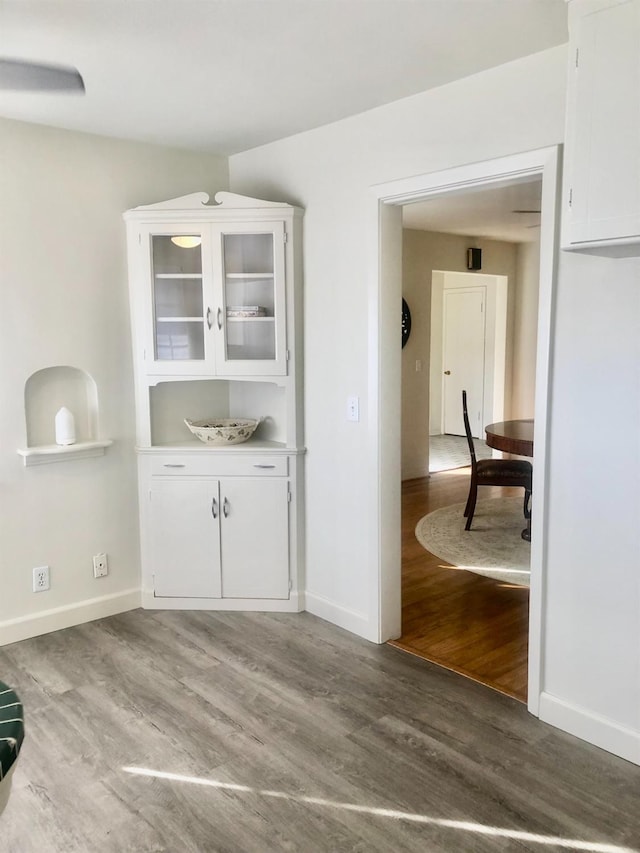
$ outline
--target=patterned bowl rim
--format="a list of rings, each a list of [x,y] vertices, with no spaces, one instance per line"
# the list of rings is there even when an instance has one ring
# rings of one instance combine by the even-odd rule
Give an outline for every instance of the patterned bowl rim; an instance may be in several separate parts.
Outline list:
[[[260,419],[234,418],[212,418],[195,421],[185,418],[184,422],[190,429],[207,430],[233,430],[251,428],[256,428],[260,422]]]

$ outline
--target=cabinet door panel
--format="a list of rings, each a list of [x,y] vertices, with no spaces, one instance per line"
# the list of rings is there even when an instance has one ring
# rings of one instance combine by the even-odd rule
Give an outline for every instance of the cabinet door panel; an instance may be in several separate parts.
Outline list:
[[[285,258],[284,254],[285,236],[284,222],[267,222],[262,224],[222,226],[214,228],[212,241],[215,275],[219,277],[220,311],[215,310],[219,333],[216,337],[216,354],[217,372],[221,375],[286,375],[286,350]]]
[[[220,583],[220,525],[218,484],[217,480],[199,481],[179,480],[161,481],[153,483],[151,495],[151,511],[150,540],[155,596],[167,597],[219,598],[221,590]]]
[[[205,260],[209,255],[209,229],[199,225],[190,229],[189,233],[184,233],[184,228],[167,230],[164,226],[144,229],[141,238],[149,242],[145,253],[145,275],[149,283],[145,303],[145,314],[147,326],[143,357],[146,372],[150,374],[200,374],[214,372],[214,353],[212,336],[213,314],[212,276],[210,266]]]
[[[640,36],[640,0],[627,0],[621,3],[577,4],[572,11],[572,34],[574,49],[571,53],[573,68],[570,75],[567,142],[568,185],[571,192],[571,202],[566,212],[568,236],[562,237],[565,245],[634,239],[640,235],[640,52],[637,47]]]
[[[287,481],[260,479],[220,480],[220,495],[222,508],[221,531],[222,575],[222,598],[264,598],[285,599],[289,598],[289,551],[288,486]]]

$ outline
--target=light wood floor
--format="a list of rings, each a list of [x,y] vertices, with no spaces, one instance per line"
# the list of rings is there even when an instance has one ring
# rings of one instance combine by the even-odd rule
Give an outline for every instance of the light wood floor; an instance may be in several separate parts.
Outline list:
[[[426,552],[415,537],[416,523],[427,513],[444,506],[466,501],[468,491],[470,470],[465,468],[403,483],[402,499],[402,636],[393,645],[458,672],[525,702],[527,697],[528,610],[529,589],[510,585],[450,567],[440,559]],[[482,488],[481,498],[508,494],[513,490]]]
[[[14,778],[14,791],[0,822],[1,853],[376,853],[494,853],[502,851],[604,850],[590,844],[608,844],[607,853],[637,850],[640,839],[640,769],[535,720],[519,702],[392,647],[368,643],[309,614],[188,613],[138,610],[0,649],[0,674],[20,692],[26,711],[27,735]]]

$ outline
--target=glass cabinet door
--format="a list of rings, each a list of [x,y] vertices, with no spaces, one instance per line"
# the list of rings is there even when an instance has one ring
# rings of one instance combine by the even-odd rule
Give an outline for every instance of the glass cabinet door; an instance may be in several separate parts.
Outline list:
[[[211,325],[211,310],[205,305],[204,294],[202,233],[181,234],[163,233],[150,234],[153,362],[164,372],[174,372],[170,366],[175,362],[181,364],[180,369],[187,367],[183,362],[205,362],[207,321]]]
[[[284,223],[268,223],[264,230],[258,230],[254,227],[243,230],[223,231],[220,235],[222,274],[224,329],[222,368],[226,374],[260,373],[286,373],[285,353],[284,256]],[[222,369],[219,358],[218,369]]]

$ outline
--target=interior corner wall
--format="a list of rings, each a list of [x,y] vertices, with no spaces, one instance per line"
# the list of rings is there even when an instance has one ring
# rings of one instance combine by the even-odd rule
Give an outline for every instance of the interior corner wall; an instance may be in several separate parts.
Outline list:
[[[0,483],[0,644],[126,609],[139,603],[140,574],[136,480],[134,398],[124,223],[121,214],[131,207],[202,190],[212,192],[229,187],[226,158],[115,140],[0,119],[0,283],[2,303],[0,314]],[[25,382],[34,372],[60,364],[84,371],[96,381],[99,403],[99,437],[115,441],[102,457],[72,460],[25,468],[16,450],[27,445],[24,402]],[[52,589],[35,595],[32,591],[32,567],[49,565]],[[98,580],[93,577],[92,554],[108,553],[110,574]]]
[[[517,244],[474,237],[408,229],[403,230],[403,294],[412,311],[412,329],[410,338],[402,352],[402,480],[428,475],[429,436],[440,432],[439,417],[435,417],[429,406],[430,383],[431,295],[432,271],[467,272],[466,251],[471,242],[483,250],[482,274],[507,276],[509,290],[507,332],[507,355],[505,385],[505,403],[509,412],[514,343],[514,321],[518,296],[517,267]],[[535,372],[535,358],[529,369]],[[420,369],[416,369],[416,362],[420,362]]]

